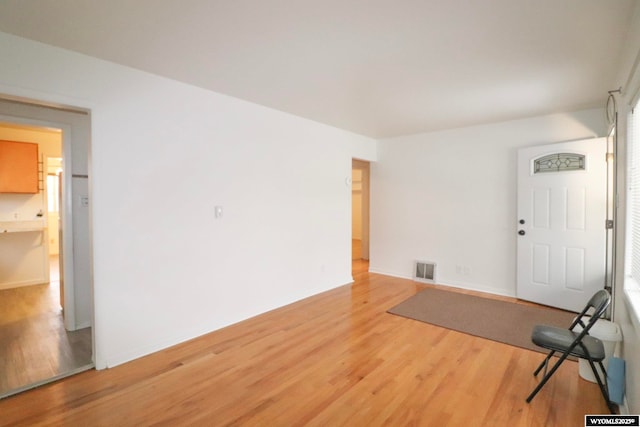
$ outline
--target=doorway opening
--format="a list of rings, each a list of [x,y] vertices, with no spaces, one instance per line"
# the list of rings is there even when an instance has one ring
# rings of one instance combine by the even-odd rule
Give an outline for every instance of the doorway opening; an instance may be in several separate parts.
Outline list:
[[[352,162],[352,275],[354,276],[361,273],[368,272],[369,262],[369,211],[370,189],[370,166],[369,162],[353,159]]]
[[[34,194],[14,194],[0,193],[0,219],[10,232],[0,234],[0,294],[0,359],[5,361],[0,367],[0,399],[29,389],[94,367],[93,312],[92,286],[90,274],[90,235],[88,208],[80,201],[88,198],[88,174],[78,174],[80,183],[73,171],[86,170],[89,158],[82,155],[87,152],[90,130],[88,113],[65,110],[0,98],[0,140],[14,140],[38,145],[38,189]],[[13,258],[9,260],[3,255],[9,252]]]

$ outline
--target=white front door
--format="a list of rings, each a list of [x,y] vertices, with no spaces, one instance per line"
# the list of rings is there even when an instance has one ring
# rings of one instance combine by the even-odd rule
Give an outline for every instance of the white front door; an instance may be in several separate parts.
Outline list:
[[[606,163],[606,141],[603,137],[595,139],[553,144],[520,149],[518,153],[517,282],[517,298],[574,311],[580,311],[595,292],[604,287],[605,279]]]

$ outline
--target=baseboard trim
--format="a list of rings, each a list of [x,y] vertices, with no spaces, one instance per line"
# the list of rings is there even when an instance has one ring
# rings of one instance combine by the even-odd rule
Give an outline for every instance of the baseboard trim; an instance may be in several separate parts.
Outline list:
[[[437,280],[436,285],[444,286],[472,291],[488,293],[494,295],[510,297],[514,298],[516,297],[515,293],[511,293],[497,288],[478,286],[477,284],[462,282]],[[375,269],[370,267],[369,272],[403,279],[413,280],[412,277],[402,274]]]
[[[412,277],[410,276],[397,273],[384,270],[377,269],[374,267],[370,266],[368,271],[371,273],[379,274],[393,277],[407,279],[412,280]]]
[[[626,395],[625,396],[623,401],[623,405],[619,405],[618,407],[619,409],[620,415],[631,415],[629,411],[628,401]]]
[[[84,329],[92,326],[91,322],[89,321],[83,321],[85,322],[80,322],[80,323],[75,325],[75,328],[71,331],[74,331]]]
[[[313,290],[305,295],[300,295],[289,301],[276,305],[272,307],[264,308],[252,314],[222,322],[218,324],[204,324],[185,332],[170,336],[165,336],[151,344],[121,352],[117,352],[105,358],[97,358],[96,370],[108,369],[166,349],[171,347],[238,323],[254,317],[259,316],[273,310],[278,309],[328,291],[353,283],[348,276],[340,280],[336,281],[336,284],[326,288]]]
[[[10,289],[29,286],[36,285],[45,284],[48,282],[43,278],[41,279],[33,280],[18,282],[14,282],[4,283],[0,284],[0,290]]]

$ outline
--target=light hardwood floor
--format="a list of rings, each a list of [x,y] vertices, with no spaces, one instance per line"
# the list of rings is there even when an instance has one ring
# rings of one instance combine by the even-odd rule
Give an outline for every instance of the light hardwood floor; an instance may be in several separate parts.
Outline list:
[[[596,385],[579,379],[577,362],[566,362],[530,405],[524,399],[538,381],[531,374],[544,356],[538,353],[475,337],[386,313],[388,309],[424,288],[415,282],[368,273],[354,268],[355,283],[331,290],[154,354],[108,370],[86,372],[0,401],[0,425],[139,426],[143,425],[264,426],[401,426],[410,425],[445,426],[582,426],[585,414],[607,413],[607,409]]]
[[[0,290],[0,397],[29,387],[85,368],[92,363],[91,328],[70,332],[65,331],[60,307],[57,266],[57,258],[52,259],[51,283],[4,290]]]

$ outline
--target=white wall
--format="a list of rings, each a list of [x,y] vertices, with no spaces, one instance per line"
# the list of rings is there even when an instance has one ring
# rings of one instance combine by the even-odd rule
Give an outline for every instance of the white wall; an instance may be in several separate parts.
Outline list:
[[[402,277],[411,277],[414,259],[437,262],[437,283],[506,295],[515,295],[516,258],[516,156],[519,147],[601,136],[605,129],[603,109],[595,109],[568,114],[560,114],[383,140],[378,145],[378,162],[371,164],[371,248],[370,271]]]
[[[350,281],[351,195],[347,180],[351,173],[351,157],[375,160],[375,141],[354,134],[201,89],[81,55],[0,33],[0,54],[4,59],[0,72],[0,92],[91,108],[91,209],[93,236],[96,360],[97,368],[112,366]],[[214,206],[224,206],[223,218],[214,219]]]

